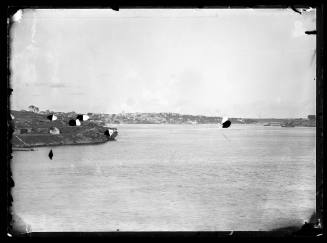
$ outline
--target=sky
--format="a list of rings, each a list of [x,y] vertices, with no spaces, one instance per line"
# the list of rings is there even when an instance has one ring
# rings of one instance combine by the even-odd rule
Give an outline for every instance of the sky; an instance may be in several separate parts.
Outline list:
[[[15,16],[13,25],[10,31],[10,44],[11,50],[10,63],[11,73],[10,82],[13,92],[11,99],[11,108],[15,110],[27,109],[28,105],[34,105],[43,110],[105,113],[136,112],[174,112],[185,114],[253,118],[286,118],[305,117],[309,114],[315,114],[316,86],[316,64],[315,59],[316,39],[315,35],[306,35],[303,31],[316,29],[316,15],[315,10],[298,13],[290,9],[122,9],[115,11],[108,9],[25,9]]]

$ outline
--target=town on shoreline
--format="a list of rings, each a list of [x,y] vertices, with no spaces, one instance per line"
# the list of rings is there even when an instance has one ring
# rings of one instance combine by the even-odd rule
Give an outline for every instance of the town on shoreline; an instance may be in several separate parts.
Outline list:
[[[120,124],[213,124],[217,124],[222,121],[222,117],[214,116],[192,115],[188,115],[176,113],[142,113],[138,112],[134,113],[105,114],[101,113],[92,113],[82,114],[74,112],[57,112],[48,110],[44,111],[40,111],[37,107],[31,105],[28,110],[11,110],[10,115],[11,115],[12,141],[13,148],[31,148],[41,146],[72,145],[81,144],[95,144],[104,143],[111,140],[115,140],[115,138],[118,134],[117,128],[110,127]],[[232,124],[253,124],[269,126],[276,126],[293,127],[297,126],[308,127],[316,127],[316,119],[315,115],[308,115],[307,118],[282,119],[278,118],[228,118]],[[80,122],[74,126],[70,124],[72,120],[76,120],[80,116],[86,116],[88,120]],[[56,116],[55,120],[49,119],[49,116]]]
[[[90,119],[99,124],[165,124],[216,124],[221,122],[223,117],[215,116],[193,115],[182,114],[176,113],[145,113],[138,112],[134,113],[105,114],[101,113],[87,113],[90,117]],[[236,118],[230,117],[228,118],[232,124],[258,124],[273,125],[294,124],[294,126],[316,127],[316,119],[315,115],[309,115],[305,118]]]
[[[142,112],[127,113],[123,112],[116,114],[94,113],[89,112],[87,114],[90,120],[89,121],[100,125],[113,124],[216,124],[222,122],[222,117],[218,116],[192,115],[167,112],[152,112],[148,113]],[[274,125],[292,124],[295,126],[299,126],[316,127],[316,115],[309,115],[304,118],[239,118],[229,117],[228,119],[234,124],[268,124]],[[66,118],[73,118],[80,114],[73,111],[69,112],[59,112],[47,110],[41,112],[36,106],[29,106],[29,110],[12,111],[15,112],[32,112],[41,115],[49,115],[54,114],[59,117]]]
[[[96,123],[100,125],[113,124],[216,124],[222,121],[222,116],[213,116],[195,115],[183,114],[168,112],[141,112],[127,113],[123,112],[116,114],[94,113],[87,113],[90,122]],[[316,115],[309,115],[304,118],[251,118],[229,117],[228,119],[234,124],[257,124],[274,125],[292,124],[296,126],[316,127]],[[73,111],[69,112],[49,111],[51,110],[40,111],[36,106],[29,106],[28,110],[13,111],[16,112],[32,112],[41,115],[47,115],[54,114],[59,117],[66,118],[73,118],[80,114]]]

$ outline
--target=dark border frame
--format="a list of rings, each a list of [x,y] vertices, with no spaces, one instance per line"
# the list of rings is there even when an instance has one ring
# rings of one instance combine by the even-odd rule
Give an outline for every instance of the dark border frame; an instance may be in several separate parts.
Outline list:
[[[156,4],[149,1],[140,1],[132,3],[121,1],[111,1],[107,3],[102,3],[98,1],[91,2],[96,5],[82,4],[72,5],[50,0],[46,3],[36,0],[18,2],[14,1],[6,5],[5,13],[0,15],[6,18],[2,26],[7,28],[6,39],[6,59],[1,63],[6,71],[6,75],[2,71],[3,79],[8,82],[1,82],[2,88],[1,103],[6,105],[1,107],[1,114],[5,114],[6,120],[2,116],[1,123],[0,134],[6,142],[0,143],[1,155],[6,154],[6,162],[1,162],[1,172],[5,173],[1,177],[1,192],[5,192],[5,196],[6,200],[1,200],[2,205],[5,210],[6,217],[2,217],[5,227],[1,231],[1,235],[9,238],[7,234],[10,230],[11,214],[10,209],[12,202],[11,189],[14,185],[10,168],[11,153],[12,153],[10,141],[12,131],[10,131],[8,123],[10,119],[10,102],[9,98],[12,91],[10,88],[10,70],[9,66],[10,58],[10,39],[9,32],[11,24],[6,21],[19,9],[24,8],[111,8],[117,11],[121,8],[225,8],[229,7],[234,8],[280,8],[295,7],[293,9],[311,6],[317,8],[317,20],[316,24],[317,28],[315,33],[306,33],[308,34],[317,34],[316,42],[317,46],[316,58],[317,62],[316,69],[316,115],[317,119],[316,132],[316,215],[321,221],[322,227],[320,239],[326,238],[326,230],[324,226],[325,218],[323,207],[325,203],[324,194],[326,195],[326,187],[323,182],[325,177],[323,172],[325,167],[325,154],[324,152],[326,147],[323,136],[326,126],[326,120],[323,115],[326,105],[324,105],[324,75],[326,72],[326,63],[323,61],[326,56],[326,50],[324,47],[325,34],[324,29],[326,21],[325,6],[322,1],[315,1],[311,3],[300,1],[291,1],[289,4],[281,1],[271,1],[267,4],[262,1],[224,1],[214,2],[204,1],[191,4],[182,1],[173,5],[169,5],[161,1],[156,2]],[[290,227],[271,231],[236,231],[232,233],[228,231],[216,232],[107,232],[72,232],[62,233],[58,232],[40,233],[32,233],[13,236],[17,237],[109,237],[137,237],[201,237],[227,238],[250,237],[297,237],[302,236],[315,237],[317,235],[310,231],[299,233],[294,228]],[[6,127],[5,131],[2,127]]]

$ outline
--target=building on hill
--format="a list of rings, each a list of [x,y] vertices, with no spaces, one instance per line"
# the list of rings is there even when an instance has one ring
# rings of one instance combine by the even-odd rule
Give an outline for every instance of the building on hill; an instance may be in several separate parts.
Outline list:
[[[50,114],[52,115],[47,116],[47,119],[51,120],[49,121],[53,121],[57,120],[57,116],[54,115],[54,114]]]
[[[56,127],[52,127],[49,129],[49,133],[53,135],[59,135],[60,134],[60,130]]]
[[[266,126],[281,126],[282,125],[281,122],[273,121],[271,122],[269,122],[264,125]]]

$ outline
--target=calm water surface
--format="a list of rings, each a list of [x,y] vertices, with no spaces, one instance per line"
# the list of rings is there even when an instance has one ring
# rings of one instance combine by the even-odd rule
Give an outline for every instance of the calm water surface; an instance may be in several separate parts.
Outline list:
[[[54,155],[52,160],[48,159],[49,148],[37,148],[37,151],[25,152],[14,152],[12,166],[15,185],[13,190],[14,210],[35,231],[129,231],[182,231],[263,230],[268,230],[278,227],[301,224],[310,217],[315,209],[315,128],[288,128],[245,125],[235,125],[227,129],[218,129],[216,125],[118,125],[119,135],[116,141],[98,145],[52,147]]]

